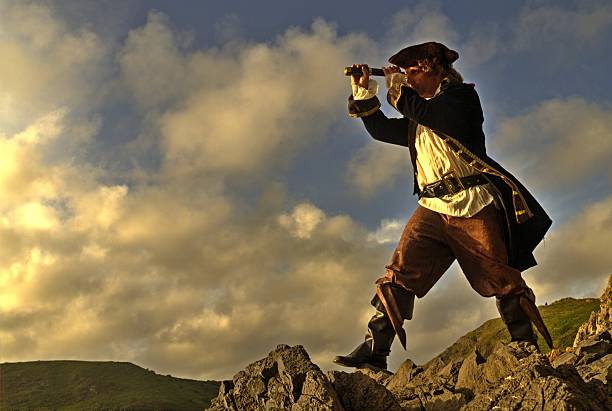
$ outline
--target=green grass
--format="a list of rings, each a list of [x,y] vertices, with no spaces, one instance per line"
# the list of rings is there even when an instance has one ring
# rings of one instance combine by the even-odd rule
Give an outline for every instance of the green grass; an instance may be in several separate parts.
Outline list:
[[[599,310],[599,299],[592,298],[584,299],[565,298],[551,304],[539,307],[543,319],[552,337],[554,347],[562,349],[572,345],[578,328],[589,319],[591,312]],[[491,353],[498,342],[508,343],[510,339],[508,332],[501,319],[497,318],[488,321],[476,329],[466,334],[428,363],[426,366],[432,363],[435,359],[440,358],[447,364],[450,360],[464,359],[475,347],[486,358]],[[550,350],[543,339],[536,330],[538,337],[538,344],[542,352],[547,354]]]
[[[34,362],[10,363],[0,364],[0,411],[17,410],[162,410],[182,411],[195,410],[201,411],[209,405],[211,399],[218,394],[219,383],[212,381],[200,381],[159,375],[130,363],[122,362],[54,361],[36,361]]]

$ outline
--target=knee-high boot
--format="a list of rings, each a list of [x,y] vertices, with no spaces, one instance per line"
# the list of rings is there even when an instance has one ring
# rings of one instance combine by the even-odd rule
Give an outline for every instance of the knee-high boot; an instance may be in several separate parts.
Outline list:
[[[356,347],[351,353],[345,356],[335,356],[334,362],[341,365],[349,367],[359,367],[368,364],[379,368],[386,369],[387,365],[387,360],[395,334],[393,327],[383,305],[378,296],[374,296],[371,302],[376,309],[376,313],[372,317],[368,323],[368,331],[363,342]]]
[[[519,295],[510,295],[512,296],[496,297],[496,304],[499,312],[511,336],[511,341],[527,341],[537,345],[537,338],[532,327],[531,321],[520,306]]]

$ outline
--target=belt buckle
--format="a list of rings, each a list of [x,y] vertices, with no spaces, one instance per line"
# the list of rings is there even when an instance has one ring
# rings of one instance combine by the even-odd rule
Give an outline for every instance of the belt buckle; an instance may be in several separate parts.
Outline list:
[[[456,194],[466,189],[465,188],[460,178],[456,176],[454,172],[450,171],[442,176],[441,180],[443,184],[450,194]]]

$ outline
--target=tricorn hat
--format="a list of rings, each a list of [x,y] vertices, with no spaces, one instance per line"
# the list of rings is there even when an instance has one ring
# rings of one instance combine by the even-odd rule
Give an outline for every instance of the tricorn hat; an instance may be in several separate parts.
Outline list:
[[[433,59],[444,66],[450,66],[453,62],[457,60],[459,56],[457,52],[448,48],[443,44],[435,42],[429,42],[421,44],[415,45],[404,48],[387,60],[392,64],[405,69],[409,67],[417,66],[419,60],[428,59]]]

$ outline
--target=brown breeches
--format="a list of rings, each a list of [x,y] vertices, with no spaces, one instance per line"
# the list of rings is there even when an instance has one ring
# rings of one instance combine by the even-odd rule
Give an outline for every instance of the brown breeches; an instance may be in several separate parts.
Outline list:
[[[508,265],[507,251],[504,238],[504,221],[501,212],[491,203],[478,213],[470,218],[455,217],[441,214],[419,206],[409,220],[389,264],[385,275],[376,281],[378,285],[372,304],[376,306],[378,299],[382,303],[392,325],[402,344],[406,349],[406,334],[402,327],[403,320],[411,319],[415,295],[420,298],[427,293],[456,259],[472,287],[481,295],[487,297],[495,296],[504,301],[510,301],[506,297],[518,298],[519,309],[537,326],[551,348],[552,341],[535,304],[535,296],[523,279],[520,271]]]
[[[509,266],[503,228],[504,221],[501,212],[491,203],[474,216],[467,218],[444,215],[419,206],[409,220],[389,264],[386,275],[378,280],[377,283],[391,283],[413,293],[420,298],[424,296],[440,278],[456,258],[473,289],[485,297],[495,296],[499,297],[523,293],[527,288],[520,271]]]

